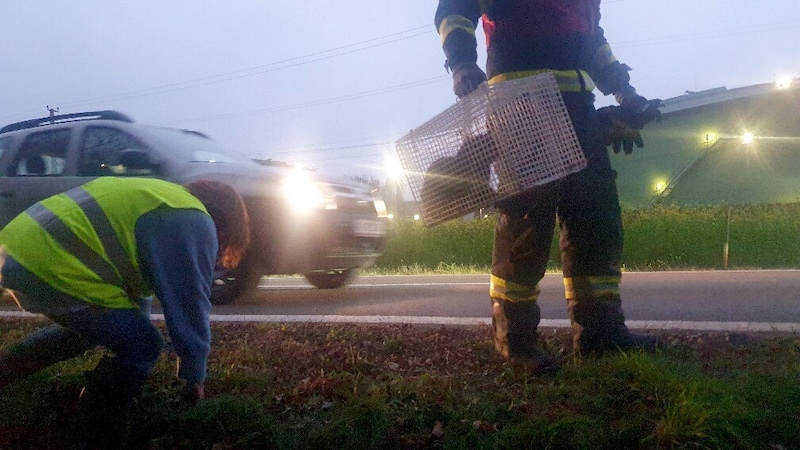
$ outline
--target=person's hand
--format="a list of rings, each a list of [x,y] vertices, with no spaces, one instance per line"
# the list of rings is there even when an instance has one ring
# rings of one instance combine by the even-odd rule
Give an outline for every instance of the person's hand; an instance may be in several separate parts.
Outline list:
[[[619,106],[607,106],[597,110],[599,126],[604,146],[611,146],[614,153],[618,153],[622,150],[627,154],[632,153],[634,147],[643,148],[644,144],[640,131],[647,123],[654,121],[660,121],[660,113],[659,108],[662,104],[661,99],[648,100],[641,96],[634,94],[625,98]]]
[[[182,394],[182,400],[186,403],[193,406],[197,404],[201,400],[205,398],[204,382],[200,381],[202,382],[188,383],[184,386]]]
[[[627,124],[620,118],[620,107],[614,106],[607,106],[597,110],[598,119],[601,138],[605,146],[610,146],[615,154],[623,150],[627,155],[633,152],[634,145],[641,149],[644,145],[641,135],[638,129]]]
[[[623,96],[620,99],[620,119],[629,126],[638,129],[643,128],[646,124],[654,121],[660,122],[661,113],[659,109],[664,103],[659,99],[648,100],[644,97],[637,94]]]
[[[486,81],[486,76],[482,69],[474,62],[464,63],[449,67],[452,72],[453,82],[453,90],[456,96],[463,98],[473,91],[482,83]]]

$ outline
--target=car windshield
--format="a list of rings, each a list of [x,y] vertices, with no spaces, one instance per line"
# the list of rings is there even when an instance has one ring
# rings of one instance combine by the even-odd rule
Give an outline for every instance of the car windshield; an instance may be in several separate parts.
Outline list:
[[[201,134],[195,132],[175,129],[152,127],[143,127],[142,131],[147,134],[151,140],[174,156],[185,161],[213,163],[252,162],[248,157],[224,149],[213,140]]]

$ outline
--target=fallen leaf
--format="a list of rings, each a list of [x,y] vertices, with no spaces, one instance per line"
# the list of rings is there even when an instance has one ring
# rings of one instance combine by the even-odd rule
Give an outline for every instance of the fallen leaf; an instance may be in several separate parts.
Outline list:
[[[444,434],[443,425],[441,421],[437,421],[431,433],[432,436],[436,438],[441,438]]]

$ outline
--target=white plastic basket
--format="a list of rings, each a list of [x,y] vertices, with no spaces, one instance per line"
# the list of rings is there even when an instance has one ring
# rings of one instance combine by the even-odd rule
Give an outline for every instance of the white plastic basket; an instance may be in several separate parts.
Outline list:
[[[540,75],[489,85],[485,83],[468,96],[402,138],[395,145],[415,200],[419,206],[423,222],[429,227],[492,205],[496,202],[560,179],[585,167],[586,161],[554,77],[546,72]]]

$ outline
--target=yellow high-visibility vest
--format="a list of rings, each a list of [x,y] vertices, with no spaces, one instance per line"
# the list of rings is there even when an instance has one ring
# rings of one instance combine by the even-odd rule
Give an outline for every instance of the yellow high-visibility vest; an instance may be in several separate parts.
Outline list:
[[[137,304],[132,301],[150,293],[146,287],[138,264],[135,226],[141,216],[163,205],[174,208],[199,210],[207,214],[204,205],[183,186],[157,179],[101,177],[76,188],[40,201],[13,219],[0,233],[0,246],[22,266],[60,292],[93,304],[111,308],[138,308]]]

